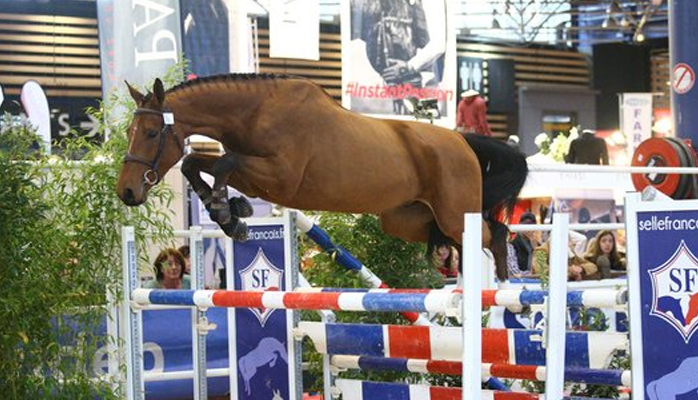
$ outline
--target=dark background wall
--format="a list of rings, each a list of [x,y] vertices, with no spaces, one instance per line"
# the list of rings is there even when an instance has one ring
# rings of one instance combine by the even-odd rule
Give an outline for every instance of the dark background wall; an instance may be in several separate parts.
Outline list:
[[[593,46],[593,88],[598,90],[596,114],[597,129],[617,129],[619,125],[619,115],[618,94],[626,92],[650,92],[650,47],[621,43],[601,44]]]
[[[585,129],[595,129],[596,101],[597,92],[589,89],[579,88],[564,88],[552,85],[531,85],[519,88],[519,134],[521,149],[525,154],[530,155],[537,153],[538,149],[534,142],[535,137],[543,131],[543,115],[547,112],[567,112],[576,114],[576,122]]]

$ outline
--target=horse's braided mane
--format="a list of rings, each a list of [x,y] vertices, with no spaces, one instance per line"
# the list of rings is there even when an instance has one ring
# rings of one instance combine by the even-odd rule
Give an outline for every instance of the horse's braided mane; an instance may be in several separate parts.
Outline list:
[[[284,80],[295,79],[307,81],[321,89],[325,96],[329,99],[336,105],[340,107],[342,106],[333,99],[331,95],[319,85],[307,78],[299,76],[285,74],[263,73],[234,73],[230,74],[225,74],[202,77],[186,81],[169,89],[167,92],[171,94],[175,92],[206,85],[221,83],[249,82],[258,81]]]
[[[260,80],[275,80],[282,79],[299,78],[290,75],[282,74],[260,73],[261,74],[251,73],[233,73],[231,74],[225,74],[202,77],[186,81],[169,89],[168,92],[171,93],[181,90],[201,85],[220,83],[233,82],[253,81]]]

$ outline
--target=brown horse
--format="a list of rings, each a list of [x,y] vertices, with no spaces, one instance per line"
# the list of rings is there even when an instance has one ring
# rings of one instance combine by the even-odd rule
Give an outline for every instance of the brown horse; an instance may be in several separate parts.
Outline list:
[[[125,204],[135,206],[145,202],[149,190],[182,157],[185,138],[192,134],[204,135],[222,143],[227,153],[221,157],[192,153],[183,160],[182,171],[215,220],[230,237],[242,240],[246,238],[247,225],[238,219],[252,215],[249,203],[245,198],[227,199],[227,184],[247,195],[296,209],[378,214],[385,233],[413,242],[447,242],[460,244],[466,212],[484,212],[483,244],[493,250],[499,278],[506,277],[506,227],[495,219],[499,210],[513,205],[527,175],[527,166],[524,156],[501,142],[481,136],[463,136],[450,130],[419,122],[375,119],[345,110],[317,85],[306,79],[273,75],[235,74],[192,80],[166,91],[158,78],[151,93],[144,95],[129,86],[130,92],[138,107],[128,130],[129,146],[116,190]],[[201,171],[215,176],[212,188],[201,179]]]

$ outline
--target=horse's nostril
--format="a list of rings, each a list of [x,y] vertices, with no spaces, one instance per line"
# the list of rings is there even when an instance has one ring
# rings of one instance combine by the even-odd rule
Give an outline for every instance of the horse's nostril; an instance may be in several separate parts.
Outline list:
[[[132,190],[133,189],[127,188],[124,191],[123,195],[123,199],[127,204],[129,203],[133,203],[134,201],[134,194]]]

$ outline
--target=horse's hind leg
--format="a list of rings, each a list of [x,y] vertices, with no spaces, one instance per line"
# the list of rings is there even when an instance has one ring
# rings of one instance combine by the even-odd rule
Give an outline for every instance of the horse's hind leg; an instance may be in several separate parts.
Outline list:
[[[430,208],[423,203],[416,201],[409,204],[384,211],[380,214],[381,226],[383,231],[392,236],[400,238],[409,242],[428,242],[430,234],[430,229],[434,222],[434,217]]]

